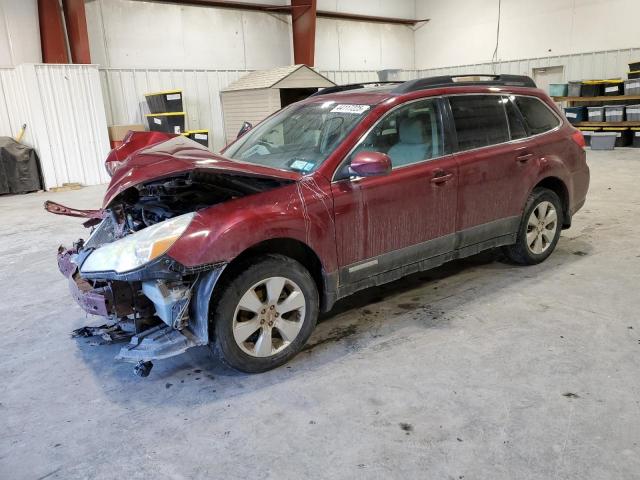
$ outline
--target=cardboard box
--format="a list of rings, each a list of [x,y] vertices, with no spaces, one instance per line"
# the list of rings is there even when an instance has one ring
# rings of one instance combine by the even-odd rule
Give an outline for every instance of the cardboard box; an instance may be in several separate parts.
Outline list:
[[[110,142],[121,142],[129,131],[145,131],[145,126],[141,124],[133,124],[129,125],[113,125],[108,127],[109,136]]]

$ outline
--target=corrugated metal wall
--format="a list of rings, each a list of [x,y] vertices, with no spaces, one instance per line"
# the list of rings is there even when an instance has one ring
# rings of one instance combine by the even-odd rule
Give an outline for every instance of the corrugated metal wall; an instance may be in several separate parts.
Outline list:
[[[13,68],[0,68],[0,135],[15,137],[24,123],[29,123],[28,118],[29,109],[23,82],[20,79],[20,75],[17,69]],[[24,138],[25,143],[33,144],[33,138],[30,131],[27,129]]]
[[[183,106],[186,112],[186,128],[191,129],[210,129],[210,148],[214,151],[220,150],[225,144],[220,96],[220,91],[235,80],[251,71],[248,70],[178,70],[156,69],[123,69],[108,68],[100,70],[101,83],[106,106],[108,124],[146,124],[144,114],[148,112],[144,97],[144,93],[174,89],[183,89]]]
[[[380,80],[380,78],[377,71],[373,70],[364,71],[346,70],[344,71],[322,71],[321,73],[338,85],[362,82],[376,82]],[[405,81],[417,78],[418,72],[417,70],[398,70],[388,79],[393,80],[401,80]]]
[[[104,161],[109,150],[104,103],[100,87],[99,74],[96,65],[63,65],[25,64],[13,69],[0,69],[0,135],[15,137],[23,124],[27,125],[23,143],[35,147],[39,155],[46,189],[57,187],[67,183],[77,183],[88,185],[106,183],[109,178],[104,168]]]
[[[518,74],[533,75],[533,68],[540,68],[556,66],[564,66],[565,81],[574,80],[613,78],[626,78],[625,74],[628,70],[628,63],[635,61],[640,57],[640,48],[605,51],[570,55],[546,57],[503,62],[478,64],[419,70],[418,73],[420,77],[477,73],[490,73],[494,72],[508,74]]]

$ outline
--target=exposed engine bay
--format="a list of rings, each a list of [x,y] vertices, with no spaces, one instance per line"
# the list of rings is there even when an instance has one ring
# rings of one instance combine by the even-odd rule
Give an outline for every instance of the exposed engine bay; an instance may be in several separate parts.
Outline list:
[[[117,268],[85,271],[86,264],[98,255],[124,242],[132,235],[137,239],[152,231],[158,231],[187,217],[184,229],[196,211],[224,202],[279,187],[291,180],[250,176],[234,173],[193,170],[182,174],[156,179],[127,188],[120,193],[102,210],[78,210],[47,201],[45,208],[52,213],[87,218],[84,225],[92,229],[87,241],[80,239],[69,250],[61,246],[58,252],[58,268],[69,280],[72,296],[87,313],[105,317],[114,325],[122,325],[122,330],[132,333],[131,343],[122,349],[117,358],[137,362],[136,373],[146,377],[151,367],[151,360],[176,355],[193,346],[208,343],[208,314],[196,310],[197,297],[207,299],[199,308],[206,310],[213,286],[225,265],[208,265],[196,268],[187,268],[167,256],[150,257],[135,268],[121,271]],[[115,250],[111,257],[122,254]]]
[[[193,171],[182,175],[156,180],[127,189],[115,198],[107,208],[108,215],[112,217],[116,238],[138,231],[144,228],[185,213],[197,211],[222,202],[271,189],[286,183],[285,181],[256,177],[245,177],[234,175]]]

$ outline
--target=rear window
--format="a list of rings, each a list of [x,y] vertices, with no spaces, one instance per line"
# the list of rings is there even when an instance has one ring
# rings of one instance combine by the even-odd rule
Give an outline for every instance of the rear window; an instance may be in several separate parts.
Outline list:
[[[509,141],[509,135],[503,97],[495,95],[462,95],[449,97],[457,134],[459,150],[468,150],[505,142]]]
[[[525,120],[528,126],[531,135],[539,134],[556,128],[559,124],[559,120],[543,102],[537,98],[516,96],[514,100]]]

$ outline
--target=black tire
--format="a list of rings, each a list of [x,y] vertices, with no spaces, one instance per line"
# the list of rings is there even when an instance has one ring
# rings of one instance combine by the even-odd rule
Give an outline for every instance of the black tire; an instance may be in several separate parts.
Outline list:
[[[214,354],[230,367],[248,373],[257,373],[267,371],[283,365],[296,355],[304,346],[316,325],[319,309],[318,291],[315,282],[306,268],[294,259],[280,254],[267,254],[260,257],[255,257],[240,268],[220,285],[218,298],[213,299],[212,308],[213,331],[211,344]],[[247,353],[237,344],[233,334],[234,314],[242,296],[255,284],[265,279],[276,276],[284,277],[296,283],[302,292],[306,304],[302,326],[296,338],[282,350],[268,357],[256,357]]]
[[[535,188],[527,200],[519,228],[515,244],[503,247],[503,251],[509,260],[515,263],[523,265],[532,265],[540,263],[546,259],[554,250],[558,242],[561,233],[563,222],[563,216],[562,203],[556,193],[548,189],[542,188]],[[532,213],[542,202],[548,202],[552,204],[557,214],[555,234],[548,246],[542,253],[534,253],[527,243],[528,221]]]

